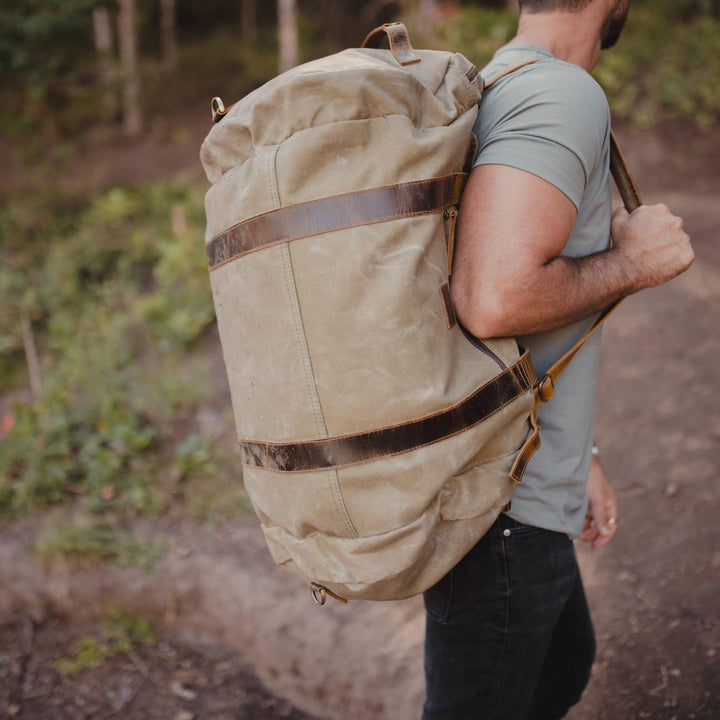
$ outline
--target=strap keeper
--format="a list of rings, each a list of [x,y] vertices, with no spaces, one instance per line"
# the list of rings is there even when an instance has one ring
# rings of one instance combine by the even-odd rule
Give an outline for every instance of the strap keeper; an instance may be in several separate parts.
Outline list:
[[[536,394],[542,402],[547,402],[553,397],[555,389],[554,382],[550,375],[546,374],[538,383],[536,387]]]

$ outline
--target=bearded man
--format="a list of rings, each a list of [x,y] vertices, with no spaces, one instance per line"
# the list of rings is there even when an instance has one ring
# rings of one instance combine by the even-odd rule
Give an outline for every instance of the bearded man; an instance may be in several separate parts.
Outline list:
[[[694,256],[681,222],[663,206],[641,207],[630,215],[623,208],[612,214],[609,166],[610,113],[604,94],[589,74],[603,50],[616,43],[625,22],[630,0],[520,0],[520,19],[517,37],[498,51],[482,74],[487,81],[518,65],[535,61],[495,81],[483,97],[475,129],[480,146],[460,209],[452,289],[454,305],[464,327],[479,338],[515,336],[531,353],[538,377],[582,337],[602,309],[639,289],[663,283],[688,268]],[[588,681],[595,652],[594,634],[571,539],[580,537],[599,549],[612,538],[617,527],[617,505],[593,447],[593,408],[600,347],[599,331],[587,342],[559,381],[553,398],[540,411],[542,447],[532,459],[510,508],[447,577],[425,593],[427,616],[425,663],[427,696],[423,720],[555,720],[578,701]]]

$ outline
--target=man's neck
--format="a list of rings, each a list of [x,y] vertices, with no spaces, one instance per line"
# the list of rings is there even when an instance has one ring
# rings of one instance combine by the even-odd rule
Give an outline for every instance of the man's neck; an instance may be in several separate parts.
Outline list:
[[[597,10],[600,4],[590,4],[586,10],[578,12],[562,12],[558,11],[537,13],[521,13],[518,31],[511,44],[523,43],[535,45],[547,49],[558,59],[580,66],[589,72],[594,68],[600,57],[601,47],[600,30],[603,19]]]

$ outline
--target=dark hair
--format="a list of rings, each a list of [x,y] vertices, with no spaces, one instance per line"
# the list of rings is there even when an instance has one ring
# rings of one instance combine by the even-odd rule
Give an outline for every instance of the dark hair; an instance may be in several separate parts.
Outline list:
[[[591,3],[593,0],[519,0],[519,5],[521,10],[526,10],[530,12],[540,12],[556,10],[577,11],[581,10]]]

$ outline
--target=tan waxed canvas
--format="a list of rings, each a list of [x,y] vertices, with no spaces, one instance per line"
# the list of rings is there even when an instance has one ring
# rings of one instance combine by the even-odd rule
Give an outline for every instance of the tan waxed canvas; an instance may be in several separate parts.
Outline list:
[[[212,267],[210,277],[239,440],[294,443],[355,434],[427,417],[459,404],[519,358],[514,340],[472,343],[457,324],[449,327],[439,287],[448,282],[447,223],[441,211],[332,231],[273,245]],[[206,197],[207,242],[234,225],[270,211],[333,196],[446,176],[463,170],[482,88],[471,64],[462,55],[418,50],[421,61],[402,67],[387,50],[353,49],[291,69],[236,103],[207,136],[200,155],[211,185]],[[481,421],[442,440],[376,459],[305,471],[284,471],[249,463],[243,467],[244,481],[276,562],[346,598],[397,599],[415,595],[435,583],[477,542],[512,496],[515,485],[508,472],[528,435],[534,393],[528,390]]]

